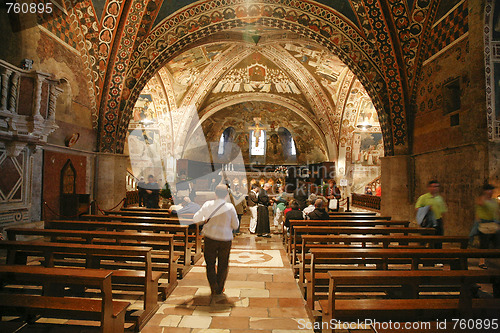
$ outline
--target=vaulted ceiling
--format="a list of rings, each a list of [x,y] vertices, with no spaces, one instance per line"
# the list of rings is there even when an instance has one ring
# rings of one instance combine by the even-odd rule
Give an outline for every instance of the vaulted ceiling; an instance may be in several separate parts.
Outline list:
[[[74,47],[85,59],[94,98],[93,105],[94,125],[100,132],[99,150],[105,152],[122,152],[129,122],[138,97],[151,79],[162,83],[164,88],[170,87],[165,97],[169,106],[195,105],[202,113],[217,95],[223,96],[228,91],[218,91],[215,83],[224,81],[224,76],[237,76],[238,64],[250,63],[255,56],[270,62],[270,69],[280,76],[279,70],[286,72],[285,78],[294,84],[301,93],[288,93],[290,100],[298,103],[320,120],[318,124],[333,145],[340,142],[343,114],[347,110],[339,99],[348,104],[349,95],[343,96],[346,79],[350,77],[358,92],[367,94],[377,111],[383,135],[386,155],[408,153],[416,81],[423,61],[427,59],[432,49],[428,39],[434,23],[462,0],[323,0],[317,2],[308,0],[209,0],[194,2],[182,0],[57,0],[58,5],[52,14],[39,15],[39,22],[44,28]],[[188,50],[194,54],[208,48],[208,54],[223,53],[228,64],[222,65],[215,56],[203,66],[188,66],[192,70],[196,69],[194,83],[205,74],[209,80],[202,86],[190,85],[185,71],[174,67],[183,60],[171,62]],[[305,62],[301,56],[304,50],[318,50],[323,57],[323,48],[337,76],[335,83],[325,67],[314,66],[313,52]],[[167,84],[176,74],[180,81],[174,86]],[[315,82],[316,86],[305,88],[307,84]],[[248,47],[258,38],[257,46]]]

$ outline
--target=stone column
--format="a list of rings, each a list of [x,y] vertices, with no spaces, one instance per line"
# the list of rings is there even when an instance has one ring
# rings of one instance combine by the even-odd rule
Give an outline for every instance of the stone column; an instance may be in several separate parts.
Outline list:
[[[381,187],[382,191],[381,204],[381,214],[385,216],[392,216],[392,220],[406,220],[415,221],[415,213],[413,204],[412,191],[413,185],[411,159],[409,155],[400,155],[398,156],[381,157]]]
[[[95,184],[95,197],[101,209],[111,209],[121,201],[126,195],[126,178],[128,161],[129,157],[126,155],[116,154],[98,153],[96,161]]]

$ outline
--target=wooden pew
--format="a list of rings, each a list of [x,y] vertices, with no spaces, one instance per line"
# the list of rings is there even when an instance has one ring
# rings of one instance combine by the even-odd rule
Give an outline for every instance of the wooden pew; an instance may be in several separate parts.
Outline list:
[[[195,264],[198,259],[202,257],[201,248],[201,239],[199,229],[199,225],[193,223],[192,219],[181,217],[181,222],[178,217],[157,217],[135,216],[106,215],[82,215],[79,220],[94,221],[99,221],[103,222],[108,221],[112,222],[137,223],[148,223],[176,225],[182,224],[188,226],[188,237],[189,243],[193,245],[192,263]]]
[[[161,261],[166,263],[166,276],[168,279],[168,284],[159,285],[163,301],[167,298],[178,284],[177,279],[177,269],[176,267],[179,256],[174,254],[173,239],[173,235],[169,234],[146,233],[130,232],[104,231],[72,230],[24,228],[9,228],[6,229],[9,240],[13,241],[18,240],[16,236],[36,236],[49,237],[51,242],[78,243],[135,246],[147,246],[153,248],[152,261],[156,253],[161,259]],[[115,263],[116,269],[142,269],[136,264]],[[126,272],[122,271],[114,275],[115,278],[124,276]],[[128,276],[144,276],[130,272]],[[153,275],[158,275],[158,279],[162,276],[154,271]]]
[[[122,210],[124,209],[117,211],[103,210],[104,215],[119,215],[124,216],[145,217],[151,217],[166,218],[171,217],[171,216],[170,212],[166,211],[165,212],[159,211],[153,211],[143,210],[139,211],[133,210],[134,211],[126,210]]]
[[[301,253],[299,275],[299,287],[305,289],[304,283],[305,281],[305,273],[311,258],[309,251],[313,248],[343,248],[347,247],[354,248],[410,248],[414,249],[419,248],[433,248],[434,244],[443,243],[463,249],[467,248],[469,240],[469,236],[444,236],[422,235],[404,236],[382,235],[302,235]]]
[[[26,259],[28,255],[33,256],[41,256],[45,258],[43,262],[45,267],[54,267],[56,259],[56,254],[63,254],[72,258],[79,257],[85,259],[85,268],[101,268],[101,260],[107,260],[119,258],[124,258],[128,261],[140,261],[144,263],[143,274],[138,274],[135,272],[116,270],[114,278],[119,283],[122,281],[127,283],[132,279],[144,283],[144,311],[135,318],[129,318],[136,323],[136,329],[140,330],[156,312],[158,308],[158,280],[162,274],[153,274],[152,269],[151,253],[152,247],[105,245],[85,244],[85,247],[80,244],[68,243],[42,242],[38,241],[0,241],[0,249],[7,250],[7,264],[26,264]]]
[[[330,216],[330,220],[378,220],[391,220],[391,217],[389,216],[366,215],[359,216],[355,215],[328,215]]]
[[[54,221],[47,222],[47,227],[53,229],[60,229],[87,230],[104,229],[110,231],[116,230],[117,231],[129,230],[142,231],[149,231],[157,233],[163,232],[172,234],[174,237],[174,250],[180,254],[180,265],[177,266],[181,277],[185,276],[191,268],[192,256],[191,249],[192,247],[189,242],[189,226],[163,224],[143,223],[137,223],[86,221],[52,220]],[[162,269],[161,266],[153,265],[153,268],[157,269]],[[201,244],[200,246],[200,253],[201,251]]]
[[[477,311],[491,310],[494,315],[500,308],[500,299],[477,299],[472,293],[475,284],[480,283],[493,284],[495,288],[500,281],[500,271],[458,270],[460,271],[334,271],[328,272],[329,280],[329,299],[319,301],[322,312],[322,322],[330,322],[332,319],[346,321],[373,319],[381,321],[413,321],[427,319],[433,320],[440,319],[479,317],[488,318],[488,313],[481,313]],[[401,298],[395,299],[366,299],[366,293],[362,300],[343,295],[343,299],[339,299],[337,293],[344,286],[355,286],[364,287],[383,286],[391,288],[398,285],[401,289]],[[458,297],[453,298],[448,295],[438,295],[434,294],[432,298],[425,298],[419,291],[429,285],[436,287],[443,286],[443,290],[450,285],[455,285],[460,292]],[[322,332],[332,332],[331,327],[326,327]]]
[[[452,270],[468,270],[467,258],[500,258],[500,249],[435,249],[375,248],[368,249],[350,248],[333,248],[329,249],[321,248],[311,248],[311,261],[307,284],[307,304],[313,310],[315,299],[316,282],[317,272],[316,265],[328,265],[360,263],[372,263],[376,264],[378,270],[388,270],[388,259],[404,259],[410,264],[411,270],[418,270],[419,264],[427,259],[433,259],[437,262],[451,263],[450,266]]]
[[[402,221],[380,220],[367,220],[362,219],[358,220],[290,220],[289,234],[284,232],[283,233],[283,238],[284,236],[287,251],[290,255],[291,245],[291,235],[293,235],[293,230],[295,226],[304,226],[308,225],[313,226],[340,226],[373,227],[377,226],[398,227],[396,226],[405,227],[409,227],[410,221]]]
[[[377,213],[373,212],[347,212],[343,211],[345,212],[329,212],[329,215],[334,216],[376,216]]]
[[[292,266],[296,266],[297,252],[300,248],[302,234],[320,234],[337,235],[341,234],[358,235],[395,235],[393,234],[406,235],[414,234],[421,235],[431,235],[435,234],[435,228],[421,228],[399,227],[338,227],[308,225],[304,226],[295,226],[290,228],[291,233],[289,242],[290,246],[289,253]]]
[[[100,333],[113,333],[124,332],[125,312],[130,303],[125,301],[117,301],[112,299],[112,271],[107,270],[85,269],[50,268],[35,266],[0,265],[0,285],[15,283],[28,283],[43,286],[43,295],[10,294],[0,293],[0,314],[5,315],[17,315],[33,317],[38,315],[51,318],[82,319],[100,321]],[[61,287],[68,284],[101,289],[100,299],[93,299],[78,297],[66,297],[60,295]]]
[[[160,208],[155,208],[137,207],[123,207],[119,210],[126,211],[132,211],[141,212],[145,211],[164,212],[169,212],[169,210],[168,209]]]

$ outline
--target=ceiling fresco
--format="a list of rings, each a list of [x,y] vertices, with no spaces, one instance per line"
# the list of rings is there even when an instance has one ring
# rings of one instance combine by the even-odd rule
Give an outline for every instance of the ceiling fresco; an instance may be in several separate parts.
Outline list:
[[[446,19],[460,7],[467,7],[467,0],[442,1],[438,0],[303,0],[299,1],[277,0],[202,0],[198,1],[174,0],[81,0],[64,2],[65,14],[56,8],[53,14],[39,15],[39,24],[58,42],[78,52],[83,59],[90,91],[93,96],[91,103],[93,127],[100,132],[99,152],[122,153],[129,122],[133,117],[134,105],[146,84],[161,71],[168,110],[194,105],[198,108],[225,74],[234,67],[233,63],[223,74],[220,70],[208,87],[195,91],[201,75],[227,50],[215,48],[213,52],[201,46],[209,40],[214,43],[218,34],[240,33],[243,41],[256,45],[260,42],[289,38],[279,46],[295,58],[316,79],[317,87],[304,73],[300,74],[306,83],[313,86],[318,95],[304,89],[294,68],[287,75],[302,94],[297,94],[292,84],[275,84],[276,93],[303,96],[305,100],[302,104],[316,115],[321,114],[317,121],[327,137],[338,145],[345,102],[349,94],[344,88],[353,82],[349,71],[362,83],[378,114],[386,152],[390,155],[408,153],[408,107],[413,104],[417,95],[416,86],[423,62],[428,59],[427,49],[441,49],[450,43],[448,38],[437,39],[429,33],[438,19]],[[461,11],[461,18],[456,25],[467,25],[467,11]],[[186,98],[191,92],[196,98],[195,103]],[[287,69],[279,64],[280,69],[287,74]],[[349,69],[341,70],[342,65],[339,60]],[[302,45],[305,40],[314,45]],[[264,87],[256,86],[260,93]],[[189,56],[186,50],[193,50]]]
[[[362,125],[367,125],[365,131],[373,133],[382,133],[375,106],[360,81],[338,57],[322,47],[311,43],[289,42],[268,42],[263,46],[253,45],[253,42],[227,42],[204,45],[193,48],[179,55],[162,67],[156,76],[148,82],[141,96],[149,94],[159,101],[154,101],[170,124],[165,131],[176,146],[185,148],[194,132],[199,136],[203,134],[215,140],[211,135],[223,131],[218,126],[222,123],[229,126],[227,122],[220,119],[220,112],[227,109],[241,113],[234,117],[230,117],[231,121],[241,120],[250,115],[255,116],[256,104],[266,105],[270,111],[265,115],[270,116],[275,108],[297,113],[303,122],[300,126],[302,129],[308,126],[310,131],[319,131],[319,137],[326,138],[322,148],[326,157],[339,156],[339,148],[343,147],[346,152],[344,158],[350,159],[354,133]],[[194,107],[198,113],[198,117],[187,117],[184,111],[186,107]],[[216,116],[219,120],[212,126],[203,125],[203,133],[196,132],[200,124],[213,123],[210,119]],[[142,112],[143,108],[136,105],[131,127],[137,122],[137,112]],[[180,148],[171,154],[178,156]],[[265,123],[270,119],[262,118]],[[241,103],[242,98],[248,103]],[[217,72],[215,68],[223,69]],[[232,107],[236,103],[239,107]]]
[[[178,56],[171,61],[167,63],[166,68],[170,73],[172,77],[172,86],[175,96],[178,107],[186,92],[196,80],[202,71],[219,55],[230,47],[226,44],[214,44],[205,46],[196,47]]]

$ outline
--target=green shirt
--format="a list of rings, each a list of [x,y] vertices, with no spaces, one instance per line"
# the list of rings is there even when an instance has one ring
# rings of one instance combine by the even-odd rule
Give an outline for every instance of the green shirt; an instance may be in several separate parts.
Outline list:
[[[415,208],[419,208],[427,206],[431,206],[431,209],[434,214],[436,219],[438,219],[442,218],[443,213],[447,212],[447,207],[445,203],[443,198],[439,195],[433,196],[429,193],[428,193],[421,195],[418,199],[415,205]]]
[[[480,205],[476,204],[476,217],[481,220],[499,220],[499,206],[498,202],[494,199],[490,199],[490,200],[485,201],[483,205]]]

